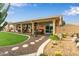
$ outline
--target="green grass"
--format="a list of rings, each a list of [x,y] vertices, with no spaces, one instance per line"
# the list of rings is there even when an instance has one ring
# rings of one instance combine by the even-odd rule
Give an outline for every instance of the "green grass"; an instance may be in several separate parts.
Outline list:
[[[19,35],[14,33],[2,32],[0,32],[0,46],[7,46],[12,45],[23,42],[23,41],[27,40],[28,36]]]

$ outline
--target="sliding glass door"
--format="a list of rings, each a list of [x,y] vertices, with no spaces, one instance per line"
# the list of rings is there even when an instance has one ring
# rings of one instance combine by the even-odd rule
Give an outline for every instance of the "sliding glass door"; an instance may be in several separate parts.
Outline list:
[[[53,31],[53,25],[51,24],[46,24],[45,29],[45,33],[47,34],[51,34]]]

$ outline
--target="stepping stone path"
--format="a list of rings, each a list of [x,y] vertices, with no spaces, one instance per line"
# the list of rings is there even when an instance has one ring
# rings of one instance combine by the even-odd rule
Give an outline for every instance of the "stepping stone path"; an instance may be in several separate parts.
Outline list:
[[[0,52],[0,56],[4,54],[3,52]]]
[[[14,51],[19,49],[19,47],[14,47],[10,50]]]
[[[35,44],[35,42],[30,42],[31,45]]]
[[[35,40],[35,42],[39,42],[39,40]]]
[[[23,54],[26,54],[27,55],[27,54],[35,53],[33,55],[36,55],[36,53],[39,47],[44,41],[48,39],[48,36],[40,36],[40,35],[38,37],[31,37],[30,40],[28,40],[28,42],[25,42],[23,44],[19,44],[20,45],[12,46],[12,47],[9,47],[7,49],[12,49],[10,50],[10,54],[8,50],[0,53],[0,55],[4,55],[5,56],[6,55],[7,56],[7,55],[10,55],[11,56],[13,55],[14,56],[15,55],[16,56],[16,55],[21,55],[21,53],[20,52],[23,52]],[[23,48],[28,48],[28,49],[23,49]],[[36,42],[39,42],[39,43],[36,43]],[[30,45],[33,45],[33,46],[30,46]],[[31,49],[33,49],[32,51]],[[18,51],[16,52],[16,51]],[[17,53],[17,52],[19,52]],[[35,44],[36,43],[36,44]],[[35,47],[35,48],[34,47]],[[6,49],[6,48],[5,48]],[[15,53],[14,53],[15,52]]]
[[[5,50],[4,54],[8,54],[10,52],[6,51]]]
[[[23,48],[28,47],[28,44],[25,44],[22,46]]]

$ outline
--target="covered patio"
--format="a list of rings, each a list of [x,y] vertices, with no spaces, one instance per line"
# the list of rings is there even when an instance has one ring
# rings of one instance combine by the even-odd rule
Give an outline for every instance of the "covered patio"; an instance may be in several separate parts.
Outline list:
[[[9,31],[13,30],[15,32],[25,33],[29,33],[34,34],[36,32],[38,32],[38,34],[55,34],[56,32],[56,27],[60,27],[61,23],[62,25],[63,17],[61,16],[52,16],[54,17],[42,18],[34,20],[25,21],[13,23],[9,23],[8,26]],[[11,30],[10,25],[13,25],[13,28]]]

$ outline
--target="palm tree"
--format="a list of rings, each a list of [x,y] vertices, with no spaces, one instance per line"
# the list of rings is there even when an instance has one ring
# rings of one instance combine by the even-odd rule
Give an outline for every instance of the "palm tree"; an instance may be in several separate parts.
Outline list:
[[[10,4],[0,3],[0,31],[7,25],[7,21],[6,23],[5,19],[7,16],[7,11],[9,10]]]

